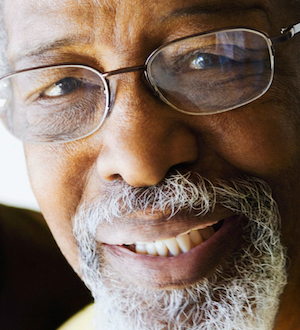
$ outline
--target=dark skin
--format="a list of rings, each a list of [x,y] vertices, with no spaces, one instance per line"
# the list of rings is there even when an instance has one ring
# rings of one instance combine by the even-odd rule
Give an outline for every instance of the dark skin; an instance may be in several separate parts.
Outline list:
[[[214,182],[220,179],[232,179],[245,175],[256,176],[266,181],[271,187],[282,218],[282,238],[290,256],[289,282],[283,294],[277,320],[276,330],[300,329],[300,298],[297,292],[300,282],[299,208],[300,188],[298,183],[300,178],[300,138],[299,134],[300,84],[300,58],[299,35],[285,43],[276,47],[276,71],[274,81],[270,89],[263,97],[239,109],[216,115],[196,117],[176,112],[156,98],[141,80],[141,73],[129,73],[116,76],[117,89],[116,100],[112,111],[99,131],[86,138],[72,143],[48,146],[26,144],[25,149],[32,186],[46,220],[63,253],[74,269],[78,272],[78,260],[76,243],[72,233],[72,219],[79,204],[101,194],[102,181],[124,180],[132,186],[141,187],[155,185],[163,179],[170,169],[193,170]],[[211,1],[131,1],[127,0],[96,4],[91,0],[84,1],[80,8],[75,0],[53,2],[40,1],[38,8],[34,0],[14,0],[5,2],[5,15],[9,41],[9,58],[13,70],[48,64],[71,62],[89,64],[102,71],[106,71],[142,64],[149,53],[161,44],[179,37],[217,28],[233,26],[248,26],[265,32],[272,36],[278,35],[281,28],[299,22],[299,6],[283,0],[276,0]],[[102,242],[117,244],[132,239],[136,241],[169,237],[168,232],[180,232],[186,219],[178,219],[172,223],[172,228],[164,228],[165,237],[161,237],[161,228],[149,228],[142,238],[138,233],[143,232],[143,222],[138,223],[134,232],[131,228],[119,230],[117,223],[114,229],[119,241],[107,234]],[[222,218],[222,210],[216,210],[209,220]],[[53,39],[64,39],[69,38],[67,42],[52,44]],[[178,9],[197,6],[196,10],[183,12]],[[37,48],[46,41],[52,43],[43,48]]]

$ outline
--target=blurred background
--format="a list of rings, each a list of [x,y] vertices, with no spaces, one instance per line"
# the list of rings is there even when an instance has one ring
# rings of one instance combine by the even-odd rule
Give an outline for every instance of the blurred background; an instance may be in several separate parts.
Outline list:
[[[39,210],[39,208],[30,186],[27,174],[22,142],[16,139],[9,134],[0,122],[0,149],[1,153],[0,158],[0,204],[4,204],[9,205],[36,210]]]
[[[92,296],[64,258],[61,253],[41,216],[30,211],[11,208],[0,205],[0,330],[23,330],[27,329],[36,330],[54,330],[85,306],[92,302]],[[0,123],[0,203],[21,208],[39,210],[28,180],[22,143],[11,136]]]

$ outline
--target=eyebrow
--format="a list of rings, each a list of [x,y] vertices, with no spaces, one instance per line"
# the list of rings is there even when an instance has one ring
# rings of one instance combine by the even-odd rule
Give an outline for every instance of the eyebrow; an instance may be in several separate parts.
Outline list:
[[[267,16],[266,10],[262,5],[257,3],[247,4],[241,2],[232,4],[227,2],[218,4],[210,2],[210,3],[201,4],[197,4],[197,5],[184,8],[177,9],[172,12],[167,16],[162,19],[165,20],[174,17],[187,17],[195,15],[215,14],[216,13],[229,11],[232,12],[244,10],[249,11],[259,11]],[[266,0],[266,4],[270,1]]]
[[[181,17],[197,15],[204,14],[212,14],[221,11],[222,9],[211,4],[203,5],[204,4],[200,5],[201,4],[190,7],[178,9],[172,12],[170,16],[173,17]]]

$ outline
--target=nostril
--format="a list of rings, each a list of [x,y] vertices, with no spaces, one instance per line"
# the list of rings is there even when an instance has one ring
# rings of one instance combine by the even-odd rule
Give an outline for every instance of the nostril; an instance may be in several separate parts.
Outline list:
[[[118,174],[113,174],[112,177],[113,181],[118,180],[123,180],[122,176]]]
[[[104,179],[107,181],[111,182],[119,180],[123,180],[122,176],[118,174],[112,174],[108,176]]]
[[[170,168],[168,172],[168,174],[173,174],[178,172],[183,173],[190,172],[188,171],[193,171],[193,165],[196,163],[197,159],[196,157],[195,159],[187,162],[183,162],[175,165]]]

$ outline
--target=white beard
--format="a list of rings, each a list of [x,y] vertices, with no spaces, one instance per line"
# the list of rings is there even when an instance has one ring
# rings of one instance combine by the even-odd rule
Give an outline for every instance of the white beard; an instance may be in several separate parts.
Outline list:
[[[116,330],[230,330],[272,330],[279,305],[279,299],[287,280],[286,266],[286,251],[280,241],[279,226],[280,220],[276,205],[266,184],[258,179],[240,180],[226,184],[221,183],[214,187],[197,175],[197,182],[190,180],[191,172],[184,175],[177,173],[158,186],[142,189],[135,189],[122,182],[111,185],[106,192],[106,199],[95,202],[91,206],[82,205],[74,220],[74,234],[77,240],[80,253],[83,280],[90,289],[95,299],[97,315],[95,321],[95,329]],[[97,245],[95,238],[96,230],[100,223],[118,221],[134,211],[148,210],[151,206],[153,212],[172,210],[172,214],[184,210],[195,211],[199,214],[204,214],[213,209],[217,202],[237,213],[243,214],[250,220],[244,231],[245,243],[242,249],[231,256],[228,261],[217,268],[212,275],[185,289],[167,290],[154,290],[142,288],[123,279],[106,261]]]

